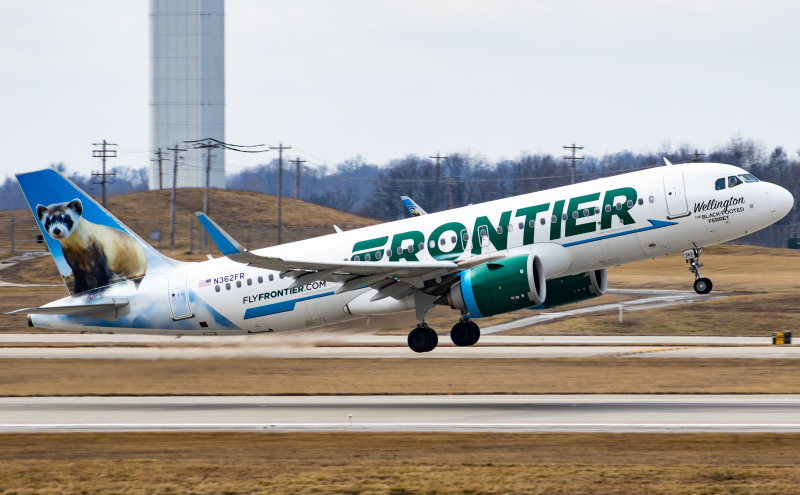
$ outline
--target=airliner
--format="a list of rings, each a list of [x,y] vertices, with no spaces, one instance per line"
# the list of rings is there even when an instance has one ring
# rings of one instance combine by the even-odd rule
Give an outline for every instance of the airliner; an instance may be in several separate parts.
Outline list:
[[[457,311],[449,337],[457,346],[473,346],[481,336],[476,320],[522,309],[548,309],[597,297],[607,292],[607,268],[681,252],[694,278],[694,290],[702,295],[712,291],[712,282],[700,274],[702,248],[744,236],[777,222],[793,208],[794,196],[779,185],[761,181],[738,166],[713,163],[672,164],[666,160],[663,166],[424,215],[348,231],[336,228],[331,235],[248,251],[206,215],[197,216],[224,256],[193,263],[178,261],[161,254],[57,171],[50,169],[16,175],[70,295],[39,307],[22,309],[7,314],[26,314],[30,326],[69,331],[200,336],[245,335],[313,328],[363,317],[415,310],[417,323],[408,336],[408,346],[417,353],[433,351],[439,336],[424,320],[428,310],[441,305]]]

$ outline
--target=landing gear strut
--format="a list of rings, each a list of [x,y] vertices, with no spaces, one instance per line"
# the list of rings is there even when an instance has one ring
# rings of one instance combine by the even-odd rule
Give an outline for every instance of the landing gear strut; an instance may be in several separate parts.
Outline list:
[[[711,281],[707,278],[703,278],[700,273],[700,267],[705,265],[699,262],[699,258],[702,252],[703,248],[699,248],[688,249],[684,251],[685,261],[690,264],[690,271],[695,274],[694,290],[699,294],[707,294],[711,292],[713,285]]]
[[[461,318],[452,328],[450,334],[451,339],[456,346],[470,346],[476,343],[480,337],[480,330],[477,324],[466,318]]]
[[[422,353],[431,351],[438,345],[438,336],[435,331],[430,328],[427,324],[421,321],[416,328],[409,333],[408,338],[408,346],[415,352]]]

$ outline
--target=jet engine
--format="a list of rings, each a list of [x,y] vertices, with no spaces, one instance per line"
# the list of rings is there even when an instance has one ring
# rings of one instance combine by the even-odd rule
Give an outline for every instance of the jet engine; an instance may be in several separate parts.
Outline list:
[[[545,272],[539,255],[529,254],[510,257],[487,263],[465,271],[460,278],[450,289],[446,295],[447,304],[454,309],[458,309],[468,313],[472,317],[490,316],[529,307],[543,304],[546,296]]]
[[[574,303],[598,297],[606,292],[607,288],[607,274],[605,269],[601,269],[580,274],[561,277],[549,280],[546,283],[547,298],[540,307],[543,308],[551,308]]]

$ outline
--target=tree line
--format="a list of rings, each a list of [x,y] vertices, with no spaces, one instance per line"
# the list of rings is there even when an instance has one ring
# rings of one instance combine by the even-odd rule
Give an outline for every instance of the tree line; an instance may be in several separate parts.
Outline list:
[[[436,162],[426,156],[412,155],[392,160],[381,166],[357,156],[333,167],[319,166],[301,166],[299,199],[331,208],[385,220],[405,218],[409,214],[398,198],[402,195],[409,195],[424,209],[431,212],[456,207],[567,185],[571,182],[571,163],[562,157],[544,153],[521,153],[517,158],[492,161],[473,153],[453,153],[441,161],[437,195]],[[641,152],[621,151],[597,157],[588,156],[575,164],[576,183],[636,170],[662,166],[664,156],[673,163],[697,162],[698,167],[705,162],[726,163],[740,166],[760,179],[782,185],[800,199],[800,150],[790,155],[781,147],[769,149],[755,140],[738,136],[702,154],[688,144],[672,147],[664,144],[657,152]],[[229,189],[271,194],[278,194],[278,158],[267,163],[226,175]],[[116,174],[114,182],[107,184],[107,195],[122,194],[148,189],[149,170],[117,167],[111,170]],[[3,199],[1,210],[22,209],[27,207],[15,179],[7,177],[0,188]],[[55,168],[92,195],[100,196],[100,185],[92,182],[92,177],[69,171],[63,164],[53,164]],[[282,192],[285,197],[293,197],[295,189],[295,168],[284,163]],[[794,210],[778,224],[784,226],[799,223]]]

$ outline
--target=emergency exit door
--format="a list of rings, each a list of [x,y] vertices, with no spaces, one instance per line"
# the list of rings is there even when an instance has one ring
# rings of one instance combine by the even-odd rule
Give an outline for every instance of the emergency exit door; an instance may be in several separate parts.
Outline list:
[[[168,294],[171,312],[173,316],[173,320],[179,320],[193,317],[188,297],[186,285],[187,279],[187,275],[177,275],[169,278]]]
[[[683,173],[676,173],[664,177],[664,185],[666,201],[668,212],[668,219],[672,219],[690,215],[686,198]]]

